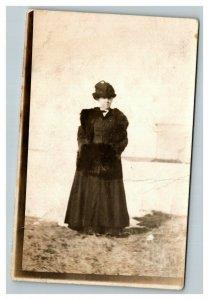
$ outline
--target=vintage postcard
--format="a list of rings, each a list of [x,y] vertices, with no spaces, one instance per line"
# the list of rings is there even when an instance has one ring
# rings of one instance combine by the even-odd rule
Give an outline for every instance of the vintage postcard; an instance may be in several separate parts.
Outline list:
[[[198,20],[190,18],[177,18],[91,13],[87,13],[34,10],[27,14],[23,75],[22,102],[20,118],[19,147],[12,275],[14,280],[22,280],[100,285],[110,285],[175,289],[184,288],[188,211],[191,171],[192,146],[198,35]]]

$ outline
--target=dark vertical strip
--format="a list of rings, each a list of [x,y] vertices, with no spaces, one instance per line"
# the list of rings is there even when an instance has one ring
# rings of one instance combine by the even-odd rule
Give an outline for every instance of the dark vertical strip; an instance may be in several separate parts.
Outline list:
[[[188,242],[189,218],[190,203],[191,193],[191,186],[192,174],[193,156],[193,150],[194,136],[195,118],[196,99],[197,81],[198,60],[199,41],[199,27],[200,25],[198,20],[198,26],[197,39],[197,43],[196,62],[196,67],[195,82],[194,101],[193,119],[192,130],[192,136],[191,151],[190,170],[189,189],[188,205],[187,222],[187,226],[186,241],[185,258],[185,262],[184,283],[185,285],[186,269],[187,254],[188,246]]]
[[[32,57],[33,31],[33,16],[34,14],[32,10],[28,15],[27,33],[25,49],[25,73],[23,88],[23,106],[22,110],[20,114],[20,122],[22,122],[22,133],[21,140],[19,146],[21,147],[19,176],[19,192],[17,202],[17,214],[16,235],[15,262],[14,275],[17,276],[22,269],[23,242],[24,234],[25,205],[26,201],[27,168],[28,150],[29,127],[30,107],[31,81]]]

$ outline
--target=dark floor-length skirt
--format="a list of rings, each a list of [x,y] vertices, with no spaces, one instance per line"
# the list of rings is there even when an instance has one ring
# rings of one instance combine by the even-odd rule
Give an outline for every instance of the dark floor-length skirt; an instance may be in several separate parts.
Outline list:
[[[91,229],[96,232],[104,233],[110,230],[121,229],[129,225],[129,217],[127,209],[125,192],[124,189],[123,179],[112,179],[108,180],[100,177],[84,173],[81,171],[76,170],[72,186],[67,209],[65,218],[65,222],[71,228],[79,231]]]

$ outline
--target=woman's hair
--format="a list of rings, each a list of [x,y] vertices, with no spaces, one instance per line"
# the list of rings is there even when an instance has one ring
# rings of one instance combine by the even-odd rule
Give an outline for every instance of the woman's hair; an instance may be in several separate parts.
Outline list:
[[[98,82],[95,86],[95,92],[92,94],[94,99],[97,100],[100,98],[112,98],[116,97],[116,95],[113,87],[109,83],[102,80],[103,81]]]

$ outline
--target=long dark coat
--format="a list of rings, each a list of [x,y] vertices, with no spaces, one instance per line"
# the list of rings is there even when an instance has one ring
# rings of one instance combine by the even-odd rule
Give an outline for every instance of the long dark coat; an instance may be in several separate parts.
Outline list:
[[[78,129],[78,148],[75,175],[71,191],[65,218],[65,222],[73,229],[80,230],[90,228],[95,231],[102,232],[108,231],[111,228],[115,228],[120,229],[129,225],[129,218],[126,204],[126,200],[124,187],[121,160],[121,154],[128,143],[127,133],[128,121],[126,116],[119,109],[110,109],[108,113],[104,117],[99,107],[91,109],[82,109],[80,116],[81,124]]]

